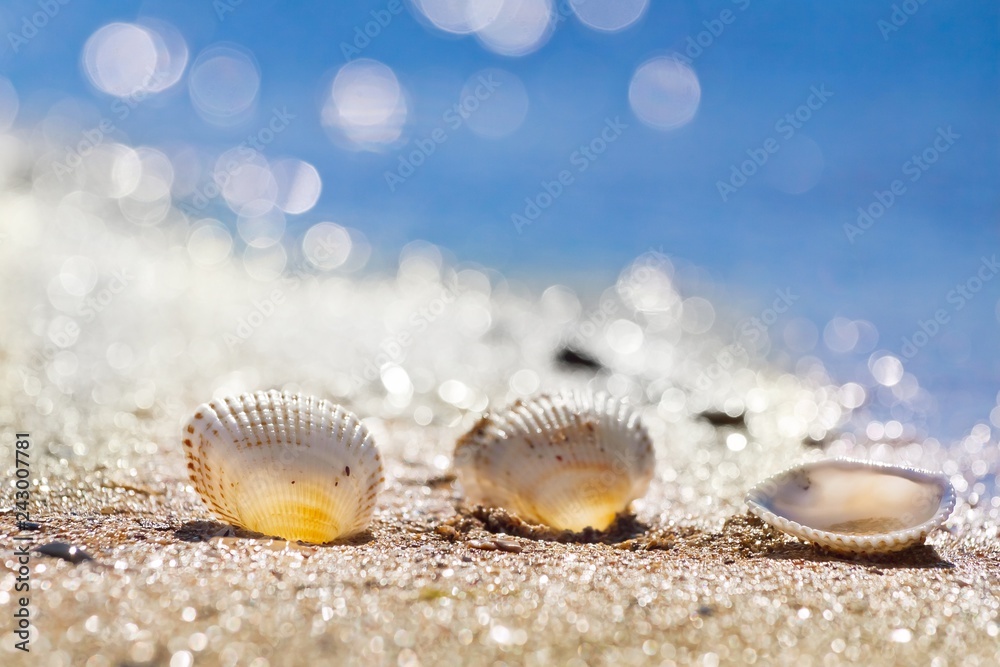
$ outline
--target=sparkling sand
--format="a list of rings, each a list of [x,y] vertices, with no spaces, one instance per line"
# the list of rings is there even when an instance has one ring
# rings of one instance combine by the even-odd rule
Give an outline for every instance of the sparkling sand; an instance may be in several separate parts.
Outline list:
[[[0,603],[5,621],[0,664],[45,665],[502,665],[993,665],[1000,664],[1000,501],[994,488],[999,456],[989,428],[978,424],[958,443],[938,443],[921,429],[927,396],[903,381],[894,389],[866,380],[838,387],[816,359],[790,360],[778,351],[777,323],[749,329],[716,298],[692,297],[676,264],[658,250],[643,254],[606,291],[576,292],[565,286],[529,289],[485,267],[462,264],[429,244],[411,244],[391,266],[349,272],[362,249],[334,225],[274,250],[247,250],[222,230],[169,211],[143,217],[141,200],[126,206],[87,187],[15,180],[7,174],[8,190],[0,199],[0,303],[0,413],[2,462]],[[200,402],[225,394],[273,387],[310,392],[343,404],[365,418],[384,454],[387,482],[370,532],[343,545],[301,545],[231,530],[214,520],[187,481],[179,427]],[[466,507],[449,470],[453,443],[484,411],[536,392],[566,388],[608,391],[638,405],[656,445],[657,475],[648,494],[606,534],[565,535],[526,525],[501,512]],[[773,531],[748,515],[741,497],[753,483],[792,464],[831,455],[853,455],[944,470],[959,490],[959,505],[945,528],[933,533],[925,546],[885,559],[841,560]],[[29,537],[33,547],[60,541],[83,549],[91,560],[33,554],[30,561],[31,655],[15,651],[12,615],[18,600],[13,536]],[[14,509],[14,435],[30,432],[31,529],[17,530]],[[888,409],[908,417],[887,423],[875,440],[864,427]],[[563,352],[568,342],[598,363]]]

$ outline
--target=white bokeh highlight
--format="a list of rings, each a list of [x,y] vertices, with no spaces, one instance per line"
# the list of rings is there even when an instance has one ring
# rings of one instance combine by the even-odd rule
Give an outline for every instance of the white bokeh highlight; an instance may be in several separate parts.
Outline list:
[[[188,78],[189,90],[192,102],[199,114],[206,120],[217,125],[229,125],[242,119],[244,113],[252,109],[258,97],[261,79],[258,66],[250,53],[233,45],[217,45],[201,52],[192,66]]]
[[[574,13],[581,22],[588,27],[596,30],[608,32],[617,32],[630,26],[642,18],[648,8],[649,0],[566,0]]]
[[[524,56],[537,50],[548,41],[554,29],[554,9],[551,0],[505,0],[493,18],[484,26],[475,33],[478,40],[489,50],[504,56]]]
[[[92,84],[100,91],[118,97],[128,97],[146,89],[157,70],[159,55],[156,43],[148,30],[138,25],[127,23],[110,23],[98,29],[85,43],[83,53],[83,65],[85,73]]]
[[[271,169],[273,177],[277,186],[277,196],[275,203],[280,209],[286,213],[294,215],[305,213],[313,208],[317,202],[322,190],[322,181],[317,169],[311,164],[304,161],[292,158],[286,158],[274,162]]]
[[[189,52],[187,44],[183,36],[177,28],[171,24],[158,19],[142,18],[138,24],[146,30],[153,42],[157,59],[155,72],[148,82],[146,88],[151,92],[156,93],[164,91],[178,83],[185,71],[189,58]]]
[[[353,248],[353,242],[349,232],[344,227],[332,222],[321,222],[312,226],[303,237],[302,245],[303,253],[309,263],[321,270],[327,271],[337,269],[343,266],[350,256]]]
[[[699,80],[694,70],[678,59],[664,56],[652,59],[639,66],[633,76],[629,88],[629,102],[635,114],[644,123],[658,130],[673,130],[693,121],[700,105],[701,91]]]
[[[869,367],[873,377],[880,384],[887,387],[892,387],[899,383],[904,374],[904,369],[901,361],[893,355],[876,353],[869,359]]]
[[[187,250],[192,261],[201,266],[208,267],[218,265],[228,259],[232,250],[233,242],[232,236],[222,223],[214,219],[204,219],[199,221],[188,237]]]
[[[438,29],[449,33],[461,35],[473,33],[483,29],[496,18],[505,4],[505,0],[414,0],[414,5],[427,20]]]
[[[350,146],[359,149],[375,150],[400,138],[407,115],[407,105],[402,88],[393,70],[384,64],[370,59],[357,59],[343,66],[336,75],[322,112],[322,121],[325,127],[346,140]]]

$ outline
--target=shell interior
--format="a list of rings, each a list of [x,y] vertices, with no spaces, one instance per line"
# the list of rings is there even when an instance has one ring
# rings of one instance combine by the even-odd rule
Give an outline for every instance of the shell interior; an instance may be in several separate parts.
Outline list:
[[[954,508],[956,493],[946,476],[913,468],[846,459],[835,459],[806,464],[785,471],[753,488],[748,494],[746,500],[751,511],[767,523],[789,534],[836,551],[852,553],[872,553],[898,551],[922,542],[928,533],[946,520]]]
[[[644,494],[653,476],[654,460],[651,440],[639,420],[638,414],[625,404],[603,395],[595,397],[562,394],[517,401],[502,411],[483,418],[456,446],[455,467],[468,499],[473,502],[507,509],[527,520],[576,531],[589,527],[604,529],[635,499]]]
[[[375,499],[384,480],[381,460],[368,430],[354,414],[325,400],[296,393],[269,391],[220,399],[200,406],[184,428],[184,444],[191,480],[204,501],[218,517],[234,525],[291,540],[323,543],[364,530],[373,516]]]

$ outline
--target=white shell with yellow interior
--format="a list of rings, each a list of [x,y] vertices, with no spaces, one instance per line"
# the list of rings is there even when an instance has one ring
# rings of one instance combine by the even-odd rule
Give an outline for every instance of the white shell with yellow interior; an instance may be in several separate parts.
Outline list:
[[[367,428],[354,414],[325,400],[304,394],[272,391],[226,397],[201,405],[183,428],[183,440],[191,481],[207,505],[219,518],[231,524],[268,535],[314,543],[324,543],[363,531],[371,521],[377,494],[384,480],[381,460]]]
[[[455,468],[468,500],[483,505],[503,508],[528,521],[575,531],[590,527],[605,530],[614,520],[616,515],[627,510],[631,502],[645,494],[654,473],[654,455],[651,441],[636,412],[626,404],[604,395],[593,396],[559,394],[518,401],[499,412],[484,417],[456,444]]]

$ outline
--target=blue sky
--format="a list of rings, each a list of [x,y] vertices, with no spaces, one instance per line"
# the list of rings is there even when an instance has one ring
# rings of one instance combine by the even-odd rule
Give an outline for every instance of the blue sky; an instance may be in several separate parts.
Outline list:
[[[943,433],[956,433],[988,416],[1000,387],[1000,279],[989,281],[958,310],[948,293],[975,275],[983,259],[1000,251],[999,149],[997,133],[1000,48],[997,3],[901,2],[914,12],[890,32],[894,3],[795,3],[755,1],[652,2],[641,20],[617,33],[598,32],[567,15],[543,46],[521,58],[494,54],[473,37],[452,35],[435,28],[407,3],[358,54],[391,67],[406,95],[407,116],[400,139],[373,151],[355,151],[329,138],[320,111],[355,33],[392,2],[313,3],[111,2],[71,0],[65,5],[17,0],[0,7],[0,71],[19,91],[22,123],[38,121],[62,98],[76,97],[93,119],[106,113],[114,99],[92,87],[81,65],[81,51],[92,33],[112,21],[132,22],[143,16],[169,21],[181,32],[194,62],[200,52],[219,43],[233,43],[251,52],[261,76],[254,110],[239,123],[221,128],[196,113],[185,80],[144,102],[119,125],[120,140],[156,146],[183,142],[221,153],[264,124],[274,108],[288,109],[297,118],[266,149],[266,155],[294,156],[316,166],[324,185],[317,207],[288,221],[291,234],[321,219],[360,228],[387,256],[411,239],[425,239],[449,248],[457,255],[518,275],[611,276],[630,258],[653,246],[701,267],[750,313],[781,287],[801,294],[795,313],[822,326],[834,316],[869,319],[882,334],[877,347],[899,355],[903,339],[942,307],[950,320],[906,367],[940,398]],[[683,50],[727,10],[731,20],[691,62],[702,92],[697,114],[684,126],[665,131],[643,124],[629,104],[629,84],[638,67],[652,58]],[[522,81],[528,104],[524,121],[514,132],[494,140],[445,122],[442,115],[461,99],[464,82],[485,68],[502,68]],[[625,127],[532,224],[517,232],[510,218],[570,164],[575,151],[597,137],[609,119]],[[391,192],[384,175],[437,128],[448,135],[407,181]],[[747,183],[723,200],[718,184],[770,138],[780,147]],[[906,189],[874,224],[851,242],[845,229],[898,178]],[[789,138],[775,124],[804,104],[817,86],[832,93]],[[907,161],[933,147],[940,131],[954,138],[916,181]],[[53,17],[15,52],[9,34],[21,34],[25,20],[48,6]],[[816,352],[848,375],[864,358]],[[787,191],[800,181],[812,186],[796,194]]]

